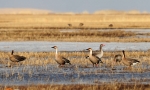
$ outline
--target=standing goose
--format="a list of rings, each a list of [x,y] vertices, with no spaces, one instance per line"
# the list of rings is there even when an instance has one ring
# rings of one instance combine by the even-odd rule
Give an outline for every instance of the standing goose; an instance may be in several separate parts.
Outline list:
[[[100,63],[104,63],[100,60],[102,59],[92,54],[92,48],[88,48],[89,49],[85,49],[90,51],[89,58],[89,59],[93,65],[93,68],[95,64],[96,66]]]
[[[123,52],[122,63],[126,65],[131,67],[132,66],[137,65],[135,64],[139,63],[141,62],[136,59],[128,58],[126,58],[124,49],[122,52]]]
[[[59,55],[58,56],[57,49],[58,49],[57,46],[54,46],[50,48],[54,48],[56,50],[55,57],[55,61],[60,65],[65,65],[65,63],[69,63],[71,65],[70,61],[64,57]]]
[[[102,58],[103,54],[103,52],[102,47],[106,45],[103,44],[100,44],[100,47],[98,52],[92,53],[93,55],[98,57],[101,58]],[[89,56],[85,57],[88,58],[89,58]]]
[[[23,61],[27,58],[26,57],[17,55],[13,55],[14,51],[13,49],[10,56],[11,57],[9,57],[12,62],[18,62]]]
[[[102,44],[100,44],[100,48],[98,52],[93,53],[93,55],[95,55],[100,58],[103,56],[103,52],[102,47],[106,45]]]

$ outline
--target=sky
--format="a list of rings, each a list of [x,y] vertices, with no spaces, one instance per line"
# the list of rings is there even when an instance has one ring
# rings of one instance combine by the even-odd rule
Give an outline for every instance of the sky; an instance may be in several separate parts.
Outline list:
[[[150,12],[150,0],[0,0],[0,9],[5,8],[24,8],[39,9],[52,11],[57,12],[74,12],[79,13],[85,11],[89,11],[87,12],[92,13],[96,11],[105,10],[117,10],[124,11],[137,10],[143,12],[145,11]]]

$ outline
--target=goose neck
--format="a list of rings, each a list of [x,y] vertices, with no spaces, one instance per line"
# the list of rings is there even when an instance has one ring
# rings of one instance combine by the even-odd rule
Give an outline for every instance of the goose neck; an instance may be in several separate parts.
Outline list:
[[[11,54],[12,56],[14,52],[13,49]]]
[[[100,50],[102,53],[102,46],[100,46]]]
[[[125,58],[125,52],[123,50],[123,58]]]
[[[90,50],[90,55],[92,55],[92,50]]]
[[[56,55],[58,52],[56,47],[56,49]]]

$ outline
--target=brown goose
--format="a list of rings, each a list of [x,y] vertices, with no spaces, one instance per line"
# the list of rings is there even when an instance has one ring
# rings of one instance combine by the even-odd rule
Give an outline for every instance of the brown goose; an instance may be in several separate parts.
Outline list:
[[[124,49],[122,52],[123,52],[122,63],[127,66],[131,66],[130,67],[135,65],[141,62],[136,59],[128,58],[126,58]]]
[[[93,55],[98,57],[101,58],[102,58],[103,54],[103,52],[102,47],[106,45],[102,44],[100,44],[100,48],[98,52],[97,52],[92,53]],[[89,56],[85,57],[88,58],[89,58]]]
[[[117,54],[116,56],[115,54],[114,61],[117,62],[121,62],[122,59],[122,55],[121,54]]]
[[[50,48],[54,48],[56,51],[55,56],[55,60],[61,67],[61,65],[65,65],[65,63],[69,63],[71,65],[70,61],[64,57],[59,55],[58,56],[57,49],[58,49],[57,46],[54,46]]]
[[[80,27],[84,25],[85,24],[81,23],[79,25]]]
[[[103,52],[102,47],[106,45],[102,44],[100,44],[100,48],[98,52],[93,53],[93,55],[95,55],[100,58],[103,56]]]
[[[9,57],[12,62],[18,62],[23,61],[27,58],[26,57],[17,55],[13,55],[14,51],[13,49],[12,52],[10,56],[11,57]]]
[[[119,62],[119,66],[122,60],[122,55],[121,54],[117,54],[116,56],[115,54],[114,60],[113,64],[112,62],[113,65],[117,63],[118,64]]]
[[[88,48],[89,49],[85,49],[90,51],[89,58],[89,59],[93,65],[93,68],[95,64],[96,66],[100,63],[104,63],[100,60],[102,59],[92,54],[92,48]]]
[[[113,27],[113,24],[109,24],[109,27]]]
[[[69,27],[72,27],[72,24],[68,24]]]

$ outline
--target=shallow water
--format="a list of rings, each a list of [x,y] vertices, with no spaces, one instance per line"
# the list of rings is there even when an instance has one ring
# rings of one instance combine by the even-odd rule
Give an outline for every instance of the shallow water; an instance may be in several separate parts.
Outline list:
[[[129,31],[137,33],[150,33],[150,29],[95,29],[98,31],[107,31],[118,30]],[[71,30],[66,29],[62,29],[59,31],[64,32],[71,32],[80,31],[80,29],[69,29]],[[93,30],[95,30],[94,28]],[[92,30],[92,29],[91,28],[91,30]]]
[[[150,49],[150,43],[148,42],[131,43],[115,42],[56,42],[40,41],[25,41],[23,42],[0,42],[0,50],[3,51],[9,51],[13,50],[23,52],[45,52],[54,51],[51,47],[56,45],[57,47],[58,45],[58,50],[61,51],[83,51],[88,48],[92,48],[94,50],[99,50],[99,45],[101,44],[105,44],[105,46],[103,48],[104,51],[111,51],[126,50],[135,51],[133,50],[146,51],[149,49]]]
[[[114,67],[117,69],[115,70],[111,70],[113,69],[102,65],[101,67],[95,68],[94,68],[89,65],[89,67],[80,67],[76,65],[76,66],[57,67],[57,65],[52,64],[54,65],[49,64],[51,65],[41,66],[23,66],[17,67],[19,66],[13,66],[11,69],[10,67],[4,68],[0,68],[0,84],[3,85],[19,85],[38,84],[92,84],[108,82],[114,82],[116,81],[124,83],[134,83],[138,81],[139,83],[143,84],[147,84],[150,83],[150,67],[147,68],[147,71],[143,72],[139,72],[135,71],[134,72],[126,70],[123,70],[123,67],[121,66]],[[144,81],[146,77],[146,79],[148,80]],[[136,81],[134,80],[138,80]]]

